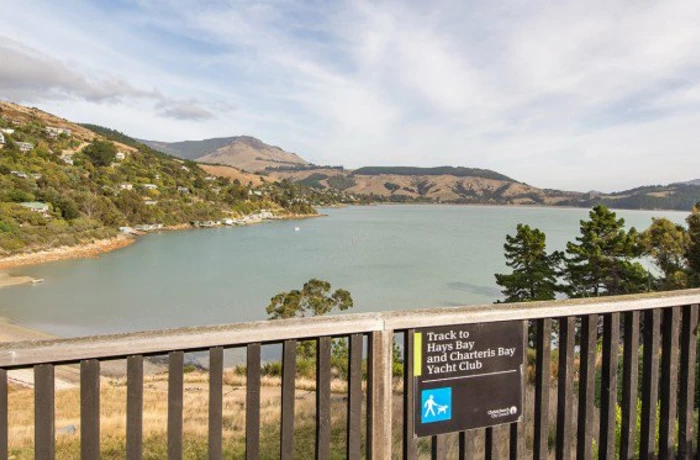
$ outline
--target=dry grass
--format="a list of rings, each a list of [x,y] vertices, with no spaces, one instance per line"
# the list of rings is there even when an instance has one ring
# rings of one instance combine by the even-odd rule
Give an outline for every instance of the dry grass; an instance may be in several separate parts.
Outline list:
[[[206,455],[208,428],[208,374],[203,372],[189,372],[184,375],[184,442],[188,458],[199,458]],[[126,433],[126,384],[124,380],[103,379],[101,386],[100,412],[100,428],[103,458],[122,458]],[[161,458],[167,451],[167,373],[144,378],[144,458]],[[224,374],[223,423],[224,446],[227,452],[236,457],[244,451],[246,378],[230,370]],[[32,389],[12,386],[9,395],[9,435],[11,452],[16,459],[33,457],[34,417],[34,393]],[[57,458],[79,458],[80,432],[80,390],[76,388],[55,392],[56,427]],[[261,417],[263,458],[277,457],[278,447],[281,390],[280,378],[263,376],[261,380]],[[301,378],[296,383],[295,429],[299,434],[297,444],[300,456],[313,453],[315,418],[315,381]],[[339,438],[345,430],[345,404],[346,382],[334,380],[332,384],[332,406],[334,437]],[[343,439],[334,439],[335,443],[342,453]]]

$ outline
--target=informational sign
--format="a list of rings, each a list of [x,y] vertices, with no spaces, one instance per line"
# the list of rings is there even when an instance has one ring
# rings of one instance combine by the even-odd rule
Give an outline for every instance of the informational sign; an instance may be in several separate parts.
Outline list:
[[[523,385],[523,322],[510,322],[486,323],[417,329],[414,338],[415,436],[427,436],[515,422],[519,421],[522,411]]]

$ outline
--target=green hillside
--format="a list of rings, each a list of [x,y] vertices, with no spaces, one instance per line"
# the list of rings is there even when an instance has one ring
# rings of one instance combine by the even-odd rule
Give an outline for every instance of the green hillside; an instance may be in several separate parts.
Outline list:
[[[119,132],[94,125],[85,125],[90,131],[34,109],[6,104],[0,106],[0,124],[5,142],[0,150],[0,256],[66,245],[74,245],[117,235],[119,227],[152,224],[174,225],[246,215],[264,209],[270,209],[279,214],[315,214],[314,204],[331,204],[344,198],[336,193],[320,193],[286,181],[265,184],[257,190],[231,179],[211,177],[195,163],[174,158],[159,152]],[[48,124],[70,126],[72,132],[58,134],[46,132]]]

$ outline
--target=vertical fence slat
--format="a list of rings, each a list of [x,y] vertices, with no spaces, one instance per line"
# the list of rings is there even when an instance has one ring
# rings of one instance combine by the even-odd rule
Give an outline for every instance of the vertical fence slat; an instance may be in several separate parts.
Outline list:
[[[9,444],[8,439],[9,429],[8,425],[9,421],[8,412],[8,388],[7,371],[4,369],[0,369],[0,459],[7,459],[9,456]]]
[[[404,334],[404,383],[403,406],[403,460],[415,460],[417,457],[417,444],[413,436],[415,424],[414,366],[413,358],[414,348],[414,339],[415,329],[409,329]]]
[[[551,321],[550,319],[537,319],[536,370],[535,395],[535,417],[534,440],[534,459],[539,460],[545,460],[548,458],[549,398],[550,376]]]
[[[670,459],[675,457],[675,439],[677,404],[677,387],[679,332],[679,307],[674,307],[663,310],[663,331],[662,364],[660,396],[659,459]]]
[[[208,438],[209,460],[222,460],[223,405],[223,369],[224,351],[222,347],[215,347],[210,349],[209,356],[209,413]]]
[[[372,341],[373,339],[372,334],[368,334],[367,339],[366,384],[366,399],[365,404],[366,410],[365,417],[365,449],[364,458],[373,458],[374,452],[374,438],[373,434],[376,422],[374,408],[376,407],[375,402],[375,396],[372,388],[376,382],[377,378],[376,369],[376,363],[372,352],[371,351],[373,346]],[[392,355],[392,364],[393,362],[393,353]],[[391,428],[389,431],[392,432]]]
[[[371,405],[368,409],[368,416],[371,420],[372,427],[371,440],[370,444],[372,448],[370,454],[371,460],[382,460],[392,458],[392,380],[393,376],[392,367],[394,336],[393,331],[371,331],[369,338],[369,353],[371,357],[371,379],[368,390],[372,394]]]
[[[446,460],[447,456],[447,448],[446,444],[445,435],[431,436],[431,460]]]
[[[500,458],[500,448],[503,440],[502,437],[502,431],[503,426],[496,426],[494,427],[489,427],[485,429],[485,449],[484,456],[485,460],[496,460]]]
[[[592,445],[594,426],[592,422],[594,415],[595,389],[595,369],[597,345],[598,318],[596,314],[582,316],[581,321],[579,388],[577,439],[577,460],[590,460],[592,456]]]
[[[510,434],[509,457],[512,460],[516,460],[525,456],[526,438],[526,433],[527,421],[525,417],[526,412],[525,405],[525,394],[528,387],[526,377],[528,361],[529,325],[529,321],[522,321],[523,333],[523,341],[522,345],[523,355],[523,361],[521,367],[521,376],[523,388],[522,412],[520,422],[511,424],[510,427]]]
[[[361,425],[362,403],[362,334],[352,334],[349,338],[349,364],[348,387],[347,416],[347,457],[350,459],[356,459],[360,458],[361,452]]]
[[[8,439],[9,429],[8,425],[9,421],[7,406],[8,401],[7,398],[7,371],[4,369],[0,369],[0,459],[4,460],[10,456]]]
[[[330,455],[331,417],[331,337],[319,337],[317,344],[317,380],[316,403],[316,443],[315,458],[319,460],[328,459]]]
[[[692,457],[693,443],[694,413],[695,388],[696,356],[697,339],[696,330],[698,322],[698,305],[691,305],[683,308],[682,317],[680,362],[679,423],[679,458],[688,459]]]
[[[98,459],[100,455],[100,361],[94,360],[82,360],[80,367],[80,396],[81,400],[80,407],[81,426],[80,431],[81,459]]]
[[[573,426],[573,398],[575,337],[575,317],[567,317],[559,319],[559,360],[557,402],[557,435],[556,458],[561,460],[571,458],[572,450]]]
[[[126,433],[126,456],[127,460],[141,460],[142,456],[143,432],[143,358],[140,354],[127,357],[127,410]]]
[[[168,439],[168,456],[169,460],[177,460],[182,459],[183,453],[183,444],[182,440],[183,436],[183,394],[184,386],[183,382],[184,360],[184,352],[180,351],[169,352],[168,393],[168,421],[167,425]]]
[[[281,423],[280,452],[280,458],[284,460],[293,458],[294,442],[294,422],[295,400],[296,353],[297,341],[293,339],[284,341],[283,348],[282,383]]]
[[[34,366],[35,400],[35,459],[40,460],[50,460],[55,458],[55,395],[54,366],[51,364],[42,364]]]
[[[643,366],[642,387],[642,412],[639,459],[651,459],[655,457],[656,443],[656,425],[658,397],[659,363],[658,359],[660,328],[660,313],[658,309],[644,311],[644,330]]]
[[[260,375],[261,359],[261,345],[258,343],[252,343],[247,345],[246,384],[246,460],[258,460],[260,447],[260,393],[261,379]]]
[[[619,313],[609,313],[604,315],[602,353],[601,403],[600,416],[600,431],[599,452],[600,458],[613,458],[615,454],[615,437],[617,394],[617,380],[619,341],[620,321]]]
[[[624,321],[624,344],[623,367],[622,396],[621,410],[622,414],[620,449],[620,458],[625,460],[635,458],[637,415],[637,404],[639,360],[639,311],[625,312]]]
[[[480,431],[473,430],[469,431],[465,431],[459,432],[458,439],[458,460],[473,460],[476,456],[476,449],[475,442],[479,432]]]

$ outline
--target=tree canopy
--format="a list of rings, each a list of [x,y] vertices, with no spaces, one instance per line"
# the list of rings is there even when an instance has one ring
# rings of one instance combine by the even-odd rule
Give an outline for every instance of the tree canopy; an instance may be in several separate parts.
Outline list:
[[[688,235],[689,237],[688,248],[686,252],[686,256],[691,278],[691,282],[693,286],[700,286],[700,203],[699,201],[692,209],[690,214],[686,220],[688,227]]]
[[[515,236],[507,235],[504,247],[507,266],[513,269],[511,274],[495,274],[497,284],[503,288],[502,292],[506,297],[504,302],[515,302],[545,300],[553,300],[559,288],[557,281],[557,269],[562,257],[561,253],[548,254],[546,250],[546,236],[540,229],[533,229],[528,225],[518,224]]]
[[[663,276],[658,284],[660,289],[680,289],[688,287],[688,265],[686,256],[690,248],[691,239],[687,231],[680,225],[676,224],[665,218],[653,218],[651,226],[641,234],[641,241],[646,251]]]
[[[331,293],[331,283],[314,278],[306,282],[301,290],[292,290],[275,295],[271,300],[266,310],[270,319],[282,319],[287,318],[325,315],[333,310],[344,311],[353,307],[354,303],[351,294],[343,289],[338,289]]]
[[[642,253],[642,247],[639,243],[639,235],[634,227],[627,232],[624,227],[624,219],[618,219],[615,213],[601,204],[590,210],[589,219],[580,221],[580,236],[576,237],[576,242],[567,242],[564,275],[567,281],[567,292],[572,297],[586,297],[641,292],[649,289],[649,275],[645,268],[636,260]]]
[[[96,166],[108,166],[115,161],[117,152],[115,145],[111,142],[98,140],[92,143],[81,152]]]

